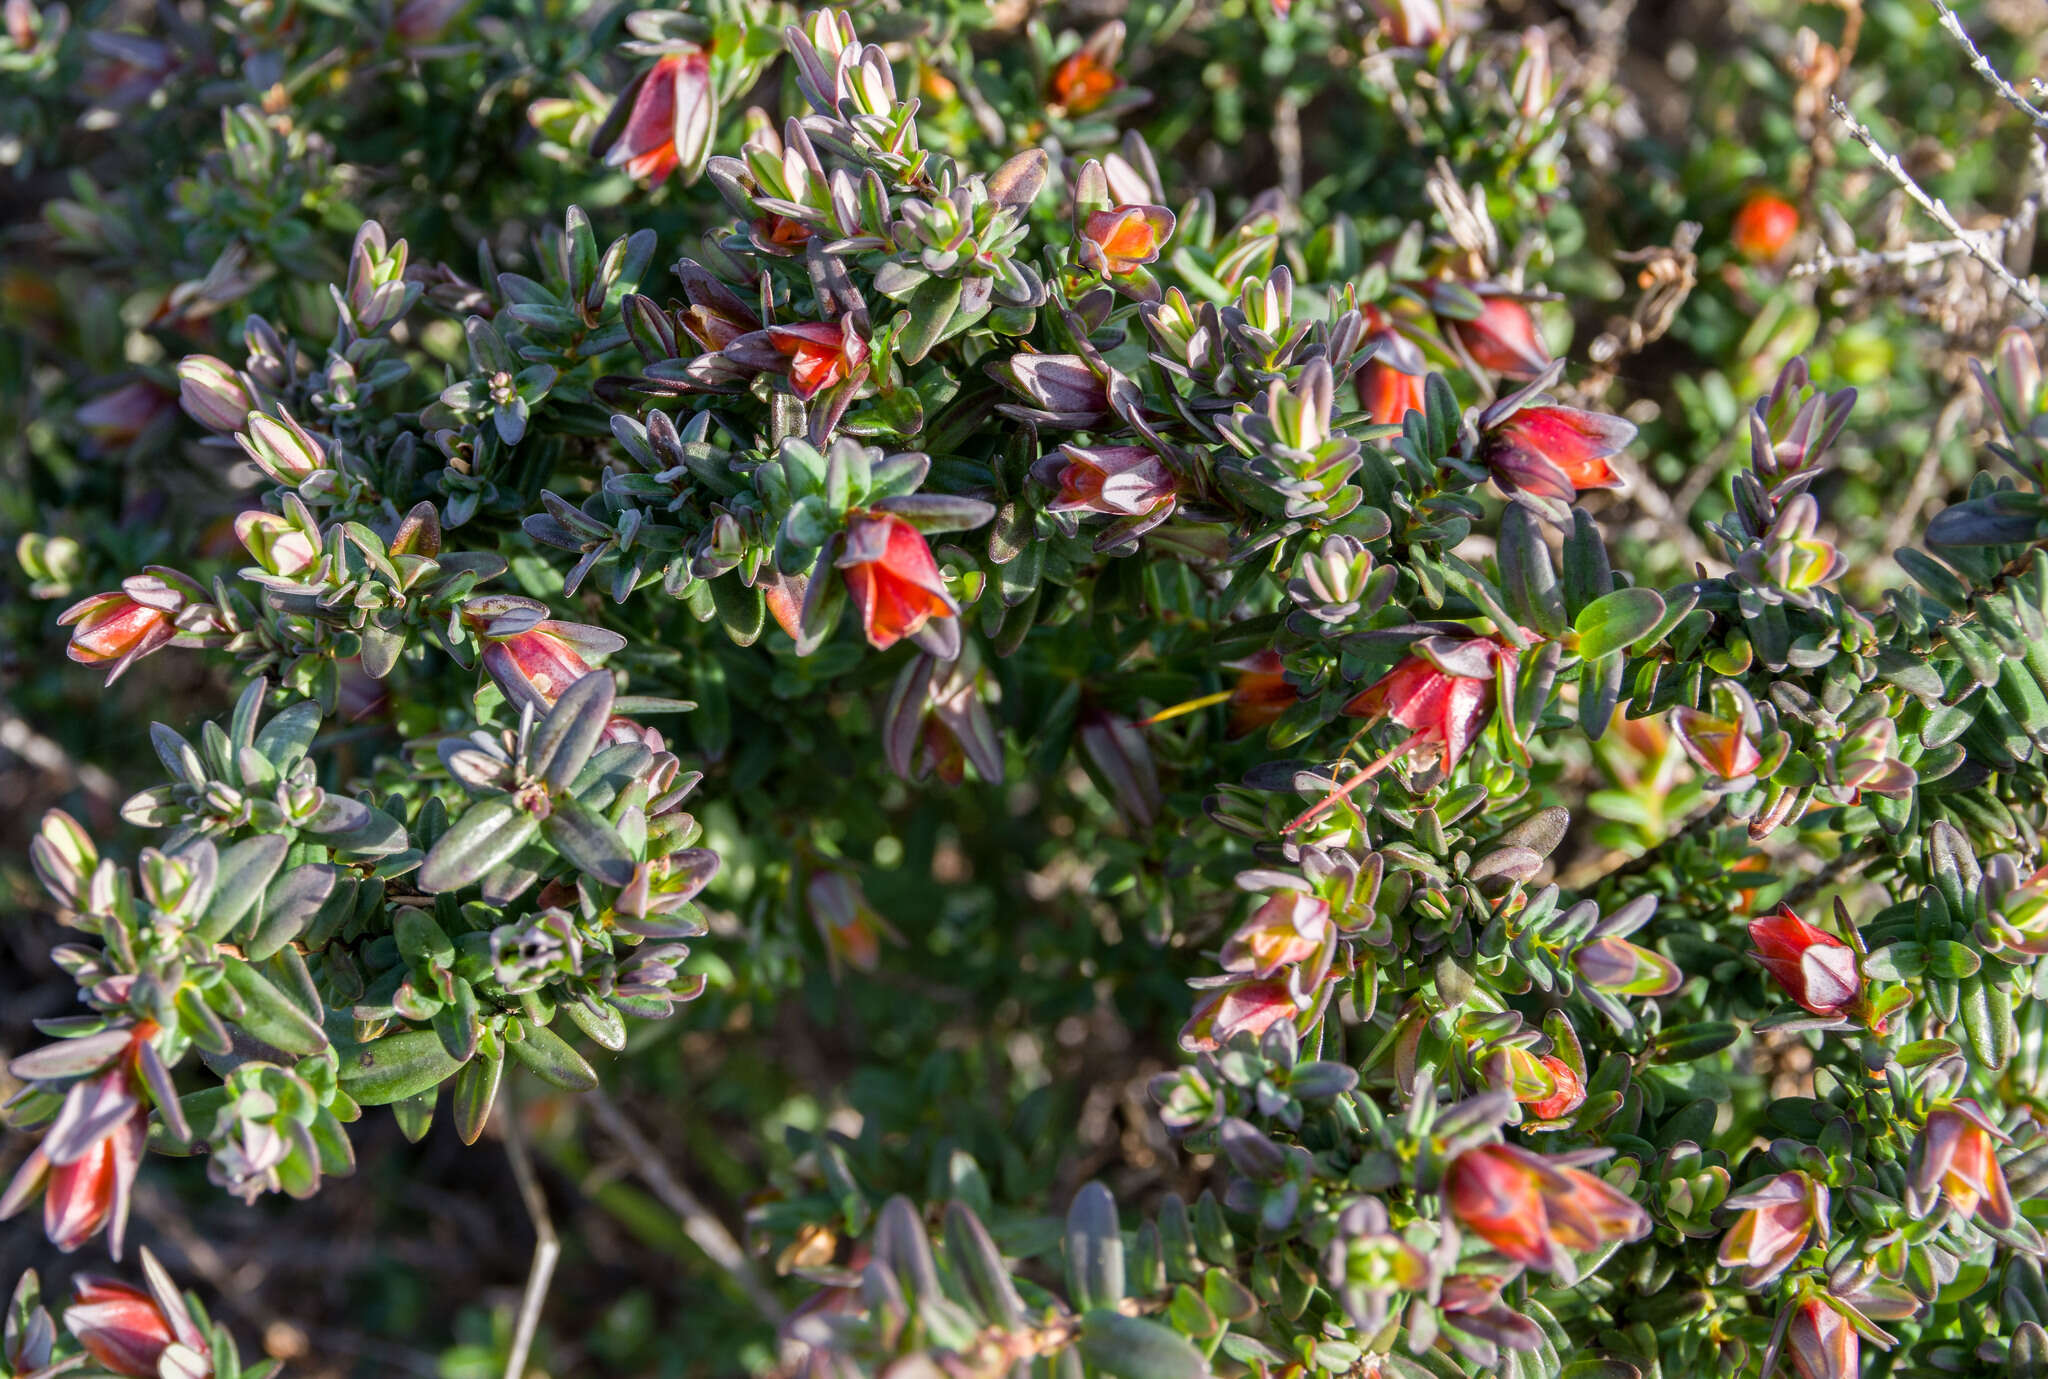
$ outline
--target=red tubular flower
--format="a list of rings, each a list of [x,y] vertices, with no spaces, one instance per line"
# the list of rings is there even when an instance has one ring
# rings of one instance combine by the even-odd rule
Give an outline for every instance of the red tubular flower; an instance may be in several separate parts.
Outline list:
[[[1443,324],[1447,332],[1457,339],[1471,359],[1482,367],[1511,378],[1532,378],[1546,370],[1552,362],[1527,306],[1515,298],[1495,295],[1483,297],[1481,315],[1471,320],[1445,318]]]
[[[132,1187],[145,1147],[148,1113],[138,1092],[132,1051],[99,1076],[74,1084],[41,1144],[30,1153],[0,1199],[0,1220],[24,1209],[39,1187],[43,1190],[45,1233],[53,1245],[68,1254],[107,1228],[109,1254],[119,1258]],[[152,1036],[155,1026],[137,1026],[136,1041]]]
[[[1782,902],[1773,914],[1750,921],[1749,930],[1759,963],[1799,1005],[1817,1016],[1835,1016],[1853,1012],[1860,1003],[1861,981],[1853,948],[1802,920]]]
[[[1328,945],[1334,933],[1327,901],[1292,889],[1271,895],[1220,949],[1220,966],[1227,972],[1269,979],[1285,968],[1309,960]]]
[[[1443,770],[1452,770],[1491,716],[1495,695],[1494,678],[1452,673],[1422,654],[1412,654],[1343,707],[1349,716],[1388,717],[1411,730],[1411,736],[1353,776],[1287,825],[1283,832],[1293,832],[1314,820],[1393,763],[1417,751],[1437,753]],[[1463,644],[1439,637],[1440,654],[1463,657],[1475,666],[1484,661],[1492,667],[1513,666],[1518,654],[1513,648],[1489,638],[1474,638]]]
[[[959,609],[947,588],[924,536],[904,518],[886,512],[856,511],[850,517],[843,551],[835,562],[843,572],[870,644],[880,651],[922,631],[930,620],[956,617]]]
[[[1299,692],[1285,677],[1283,661],[1278,652],[1268,649],[1229,666],[1241,672],[1228,697],[1230,737],[1242,737],[1275,721],[1299,700]]]
[[[76,1302],[63,1313],[64,1325],[108,1372],[134,1379],[158,1379],[165,1374],[210,1374],[210,1346],[159,1267],[150,1267],[150,1291],[115,1280],[89,1275],[79,1275],[74,1284]],[[186,1362],[165,1370],[163,1360],[174,1345],[191,1353],[179,1358]],[[145,1250],[145,1264],[155,1266]],[[203,1368],[192,1368],[195,1359]]]
[[[108,592],[91,596],[68,608],[58,619],[59,625],[76,624],[66,653],[73,662],[96,665],[118,660],[117,675],[129,664],[166,644],[177,634],[169,610],[138,602],[123,592]]]
[[[461,617],[485,644],[482,665],[515,709],[531,703],[537,713],[545,713],[566,689],[593,670],[591,663],[624,647],[625,637],[601,628],[548,618],[544,603],[511,595],[488,595],[472,599],[463,606]]]
[[[1806,1247],[1816,1228],[1825,1235],[1829,1198],[1827,1188],[1799,1171],[1780,1173],[1758,1192],[1730,1199],[1727,1205],[1744,1210],[1722,1239],[1717,1261],[1724,1267],[1741,1268],[1741,1287],[1755,1291],[1783,1273]]]
[[[1774,260],[1785,251],[1799,228],[1799,214],[1791,204],[1779,197],[1766,192],[1757,192],[1745,202],[1734,218],[1731,235],[1734,245],[1743,256],[1754,261]]]
[[[1091,212],[1082,228],[1078,246],[1080,261],[1088,268],[1111,277],[1127,274],[1158,259],[1161,247],[1174,231],[1176,218],[1168,208],[1154,205],[1126,205]]]
[[[867,342],[856,332],[850,318],[841,318],[840,323],[803,323],[787,326],[769,326],[767,333],[774,348],[789,359],[789,371],[793,392],[806,401],[825,389],[839,383],[866,364],[869,352]]]
[[[1585,1102],[1586,1095],[1582,1080],[1569,1064],[1554,1055],[1542,1055],[1537,1060],[1553,1077],[1556,1089],[1550,1096],[1523,1101],[1531,1117],[1540,1120],[1553,1120],[1570,1114]]]
[[[1494,680],[1448,674],[1420,655],[1411,655],[1395,666],[1393,670],[1348,702],[1342,710],[1347,716],[1387,716],[1418,735],[1409,746],[1439,752],[1445,770],[1454,767],[1488,719],[1494,700]],[[1512,650],[1502,645],[1499,653],[1512,657]]]
[[[1481,456],[1501,488],[1569,502],[1581,491],[1620,487],[1624,482],[1608,461],[1634,439],[1636,426],[1619,418],[1555,404],[1520,408],[1487,432],[1481,443]]]
[[[864,973],[874,971],[879,962],[882,938],[901,943],[901,935],[870,905],[857,879],[842,871],[828,870],[815,873],[806,885],[806,893],[814,923],[826,948],[828,963],[836,982],[844,964]]]
[[[1509,1145],[1484,1145],[1457,1156],[1446,1174],[1443,1192],[1457,1221],[1509,1259],[1560,1275],[1568,1283],[1576,1273],[1568,1252],[1593,1250],[1611,1241],[1639,1239],[1651,1228],[1648,1216],[1633,1200],[1594,1175]]]
[[[1258,1037],[1280,1020],[1295,1018],[1303,1010],[1285,979],[1250,982],[1221,988],[1199,999],[1179,1037],[1182,1048],[1190,1052],[1211,1051],[1242,1032]]]
[[[1810,1297],[1799,1304],[1787,1332],[1786,1344],[1799,1379],[1856,1379],[1860,1372],[1860,1339],[1855,1329],[1841,1313],[1817,1297]]]
[[[622,131],[605,156],[607,166],[623,166],[630,177],[656,184],[680,167],[699,168],[708,149],[714,114],[708,53],[695,49],[663,56],[621,99],[632,103]]]
[[[1373,422],[1379,425],[1399,425],[1409,412],[1425,410],[1425,378],[1422,374],[1406,372],[1383,360],[1375,358],[1367,361],[1357,376],[1356,389],[1360,405],[1368,411]]]
[[[1937,1188],[1959,1215],[1978,1218],[1997,1229],[2011,1228],[2016,1219],[2015,1207],[1996,1150],[2000,1135],[1974,1103],[1960,1100],[1930,1111],[1915,1152],[1912,1186],[1924,1196]]]

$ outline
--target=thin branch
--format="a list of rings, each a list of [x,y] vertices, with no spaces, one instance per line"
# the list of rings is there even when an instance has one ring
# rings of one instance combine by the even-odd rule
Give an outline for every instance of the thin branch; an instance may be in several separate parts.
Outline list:
[[[1962,242],[1970,255],[1977,259],[2039,318],[2048,321],[2048,310],[2033,287],[2016,277],[1982,240],[1982,236],[1964,229],[1944,204],[1922,189],[1896,157],[1883,148],[1870,130],[1854,117],[1841,98],[1830,95],[1830,107],[1854,139],[1864,146],[1878,164],[1901,188],[1904,192],[1955,239]]]
[[[686,1234],[714,1263],[727,1272],[764,1318],[778,1325],[785,1315],[780,1303],[756,1275],[751,1260],[720,1219],[674,1176],[653,1146],[603,1090],[595,1090],[583,1096],[583,1104],[590,1106],[600,1124],[631,1160],[636,1171],[654,1195],[678,1217]]]
[[[506,1379],[524,1379],[529,1352],[560,1253],[560,1245],[545,1198],[517,1120],[516,1109],[505,1103],[497,1116],[516,1184],[534,1229],[536,1240],[532,1263],[523,1296],[504,1373]]]
[[[2027,100],[1997,71],[1964,29],[1959,19],[1942,0],[1931,0],[1940,17],[1941,25],[1963,49],[1970,59],[1973,68],[2005,102],[2025,115],[2039,129],[2048,130],[2048,114]]]

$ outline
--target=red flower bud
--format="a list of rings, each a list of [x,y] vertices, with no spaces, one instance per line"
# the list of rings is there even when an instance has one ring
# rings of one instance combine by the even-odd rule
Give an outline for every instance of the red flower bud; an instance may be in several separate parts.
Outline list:
[[[1062,444],[1060,452],[1065,461],[1053,476],[1059,490],[1056,498],[1045,509],[1051,512],[1085,512],[1123,516],[1143,515],[1173,501],[1175,486],[1173,477],[1155,452],[1141,446],[1104,446],[1088,448]]]
[[[111,1373],[136,1379],[157,1379],[164,1373],[192,1373],[191,1360],[210,1361],[210,1349],[205,1338],[159,1268],[145,1250],[144,1256],[152,1287],[147,1291],[116,1280],[81,1274],[74,1283],[76,1302],[64,1311],[63,1322],[90,1355]],[[166,1353],[174,1346],[184,1347],[186,1364],[167,1370],[161,1366]]]
[[[844,548],[836,563],[842,569],[869,643],[878,650],[886,649],[904,637],[915,636],[932,619],[954,618],[959,612],[923,535],[906,520],[890,513],[857,511],[851,515]]]
[[[1773,914],[1750,921],[1749,930],[1759,963],[1799,1005],[1817,1016],[1837,1016],[1853,1010],[1860,1001],[1861,981],[1853,948],[1800,919],[1788,906],[1781,903]]]
[[[1570,502],[1579,491],[1620,487],[1623,481],[1607,460],[1627,445],[1637,432],[1634,425],[1619,418],[1558,405],[1523,406],[1485,434],[1480,454],[1502,488]]]
[[[1470,320],[1444,318],[1443,325],[1478,366],[1512,378],[1532,378],[1546,370],[1552,362],[1527,306],[1511,296],[1483,296],[1480,316]]]
[[[1820,1299],[1811,1297],[1799,1304],[1787,1332],[1786,1344],[1799,1379],[1856,1379],[1860,1372],[1860,1341],[1857,1331],[1841,1313]]]
[[[85,664],[101,664],[109,661],[138,659],[166,643],[176,634],[170,616],[165,610],[138,603],[122,592],[109,592],[88,597],[59,615],[59,625],[76,624],[67,653],[71,660]]]
[[[1651,1228],[1647,1213],[1625,1194],[1589,1173],[1509,1145],[1484,1145],[1457,1156],[1446,1174],[1443,1192],[1458,1222],[1509,1259],[1560,1275],[1568,1283],[1576,1274],[1568,1252],[1593,1250],[1611,1241],[1639,1239]]]
[[[1734,245],[1742,255],[1754,261],[1774,260],[1785,251],[1798,230],[1799,214],[1793,206],[1783,199],[1769,193],[1759,192],[1749,198],[1735,216],[1731,235]]]
[[[537,601],[508,595],[489,595],[470,600],[462,609],[462,618],[486,644],[482,656],[482,665],[515,709],[531,702],[537,713],[545,713],[566,689],[593,670],[592,662],[623,648],[626,638],[604,629],[545,617],[546,606]]]

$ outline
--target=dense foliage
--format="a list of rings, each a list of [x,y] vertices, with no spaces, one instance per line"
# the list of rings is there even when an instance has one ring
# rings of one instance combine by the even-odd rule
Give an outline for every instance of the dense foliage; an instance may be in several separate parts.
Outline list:
[[[1691,7],[1263,0],[1050,9],[931,0],[814,11],[758,0],[636,11],[528,0],[49,6],[6,0],[0,158],[22,201],[0,269],[0,522],[12,528],[0,745],[21,758],[18,921],[67,931],[17,966],[2,1216],[12,1237],[127,1259],[131,1220],[255,1320],[271,1357],[375,1373],[381,1351],[319,1338],[367,1324],[438,1355],[437,1372],[1457,1376],[2048,1374],[2048,391],[2030,331],[2048,322],[2025,270],[2048,177],[2047,116],[2011,84],[2046,37],[2039,16],[1890,3]],[[447,1324],[482,1294],[379,1255],[354,1298],[253,1303],[191,1220],[226,1221],[202,1179],[277,1236],[339,1192],[387,1246],[420,1225],[390,1125],[502,1140],[513,1175],[469,1188],[540,1238],[523,1301]],[[238,1376],[236,1340],[144,1250],[139,1274],[78,1276],[54,1317],[29,1273],[9,1312],[0,1375]],[[557,1239],[548,1186],[624,1225]],[[604,1283],[605,1263],[646,1249],[681,1280]],[[593,1170],[586,1131],[624,1154]]]

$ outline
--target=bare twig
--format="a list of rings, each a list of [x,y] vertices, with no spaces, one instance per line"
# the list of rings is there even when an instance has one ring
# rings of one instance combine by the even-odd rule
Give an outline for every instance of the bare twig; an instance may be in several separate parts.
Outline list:
[[[586,1094],[582,1102],[591,1107],[600,1124],[630,1158],[638,1175],[659,1200],[678,1216],[686,1234],[714,1263],[726,1271],[766,1320],[779,1324],[785,1314],[777,1298],[762,1284],[744,1250],[719,1218],[673,1175],[652,1144],[601,1089]]]
[[[1973,68],[2005,102],[2023,114],[2039,129],[2048,130],[2048,113],[2031,103],[1998,72],[1964,29],[1959,19],[1942,0],[1930,0],[1940,15],[1940,24],[1955,40],[1969,57]]]
[[[498,1118],[515,1181],[535,1231],[536,1240],[532,1263],[518,1315],[504,1374],[506,1379],[524,1379],[529,1352],[560,1252],[560,1244],[513,1106],[503,1105]]]
[[[1914,531],[1919,521],[1921,510],[1927,501],[1939,476],[1943,450],[1953,438],[1975,396],[1967,391],[1957,393],[1944,407],[1938,418],[1933,437],[1917,469],[1906,499],[1896,512],[1888,529],[1882,550],[1897,551]]]
[[[1883,148],[1869,129],[1854,117],[1840,97],[1830,96],[1830,107],[1854,139],[1865,147],[1877,163],[1923,211],[1939,224],[2039,318],[2048,321],[2048,310],[2033,287],[2013,274],[1992,250],[1984,232],[1967,231],[1942,202],[1925,191],[1894,155]]]

